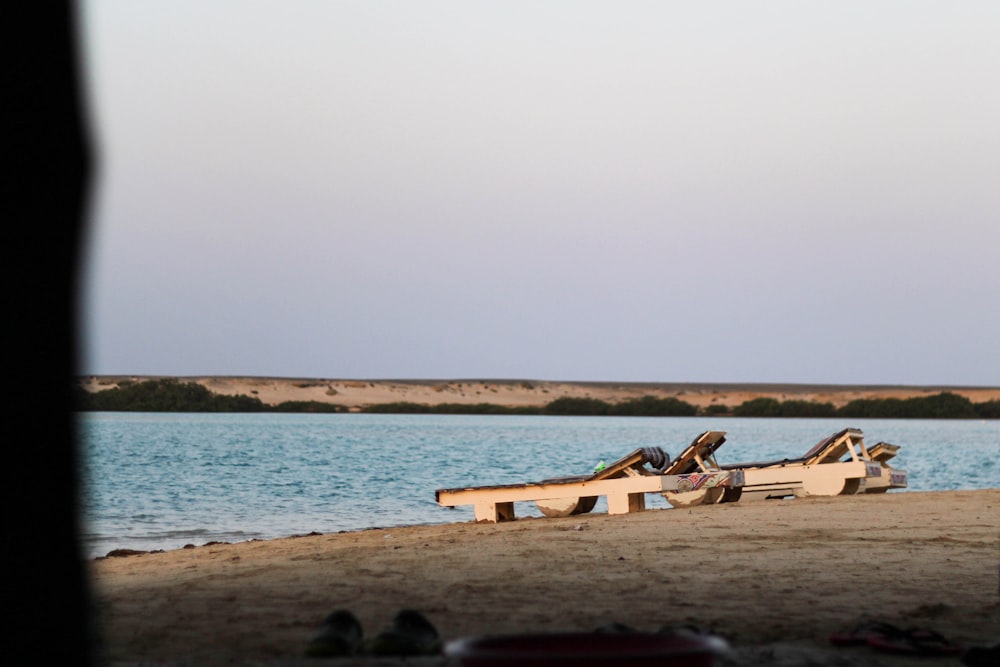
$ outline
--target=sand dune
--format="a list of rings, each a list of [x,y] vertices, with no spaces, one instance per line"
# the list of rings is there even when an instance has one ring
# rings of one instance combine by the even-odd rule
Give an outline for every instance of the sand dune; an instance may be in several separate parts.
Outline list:
[[[858,398],[905,398],[926,396],[948,391],[964,396],[975,402],[1000,400],[1000,387],[806,385],[802,384],[748,384],[568,382],[525,380],[354,380],[307,378],[223,377],[179,377],[179,381],[196,382],[219,394],[254,396],[271,405],[287,401],[318,401],[356,410],[372,405],[403,401],[431,405],[446,403],[470,404],[489,403],[507,406],[541,406],[560,397],[586,397],[612,402],[649,395],[660,397],[675,397],[698,407],[705,407],[715,404],[733,407],[753,398],[767,397],[783,400],[800,400],[831,403],[838,407]],[[154,378],[150,376],[86,376],[79,381],[89,392],[112,388],[125,381],[140,381]]]

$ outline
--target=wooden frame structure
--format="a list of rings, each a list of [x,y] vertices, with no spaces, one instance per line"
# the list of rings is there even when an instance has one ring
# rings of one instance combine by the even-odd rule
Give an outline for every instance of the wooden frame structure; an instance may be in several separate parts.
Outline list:
[[[695,472],[711,473],[723,470],[715,459],[715,453],[726,441],[726,431],[706,431],[695,438],[664,470],[664,474],[689,474]],[[682,490],[672,491],[662,494],[673,507],[683,507],[720,502],[734,502],[740,498],[742,493],[742,485],[731,487],[704,487],[692,490]]]
[[[763,462],[720,465],[715,458],[715,452],[725,441],[725,432],[709,431],[700,436],[666,469],[664,473],[710,472],[722,470],[741,470],[744,474],[743,486],[723,490],[707,489],[687,493],[669,492],[663,495],[674,507],[737,501],[745,495],[748,499],[838,495],[861,493],[883,493],[888,490],[907,487],[907,472],[889,467],[887,461],[894,457],[900,446],[881,442],[869,449],[865,444],[860,429],[848,428],[823,439],[800,458]]]
[[[645,493],[660,493],[674,508],[750,499],[845,495],[859,493],[878,493],[907,486],[907,472],[890,467],[887,462],[896,455],[899,446],[881,442],[868,450],[859,429],[847,428],[820,441],[800,458],[720,465],[715,458],[716,451],[725,441],[726,431],[707,431],[701,434],[675,459],[668,461],[660,448],[638,449],[594,474],[551,479],[533,483],[442,489],[435,490],[436,501],[442,506],[474,505],[476,521],[496,522],[515,519],[514,502],[534,501],[545,516],[556,517],[587,513],[594,508],[599,497],[607,497],[608,514],[621,514],[645,510]]]
[[[741,486],[743,478],[742,471],[728,471],[694,472],[676,475],[665,475],[647,469],[648,456],[646,451],[639,449],[590,476],[560,478],[533,483],[443,489],[435,490],[436,501],[442,506],[473,505],[476,521],[496,522],[515,519],[514,502],[534,501],[547,516],[566,516],[588,512],[595,506],[598,497],[607,497],[608,514],[623,514],[645,510],[645,494],[672,491],[690,491],[706,488],[729,488]]]
[[[847,428],[822,440],[801,457],[767,462],[738,463],[719,466],[723,470],[743,470],[746,482],[742,488],[742,497],[752,499],[769,498],[846,495],[864,492],[870,487],[877,488],[884,473],[891,472],[886,465],[874,460],[865,445],[861,429]],[[888,489],[892,483],[886,483],[883,488]]]

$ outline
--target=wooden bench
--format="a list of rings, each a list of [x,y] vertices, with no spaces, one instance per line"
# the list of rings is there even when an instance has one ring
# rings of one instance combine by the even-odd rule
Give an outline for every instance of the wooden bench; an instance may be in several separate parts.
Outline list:
[[[823,439],[801,457],[772,461],[729,464],[720,467],[724,470],[743,470],[745,483],[742,488],[742,498],[747,499],[818,496],[849,495],[865,491],[869,485],[876,488],[881,484],[880,480],[884,472],[883,464],[872,460],[863,440],[863,434],[859,429],[848,428]],[[888,471],[886,475],[888,486]]]
[[[473,505],[476,521],[495,522],[515,519],[514,502],[606,497],[609,514],[623,514],[645,510],[645,494],[675,491],[687,491],[718,486],[726,487],[742,485],[742,471],[718,471],[709,473],[695,473],[679,475],[635,474],[609,478],[594,478],[559,480],[531,483],[444,489],[435,490],[435,496],[439,505],[446,507]],[[633,464],[622,467],[622,471],[632,469],[638,459],[631,454]]]

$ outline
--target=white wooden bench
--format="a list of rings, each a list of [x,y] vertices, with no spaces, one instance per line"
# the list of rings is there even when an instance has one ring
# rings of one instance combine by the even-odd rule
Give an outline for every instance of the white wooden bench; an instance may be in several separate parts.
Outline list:
[[[435,496],[439,505],[446,507],[473,505],[476,521],[495,522],[515,519],[514,503],[524,501],[554,501],[606,497],[609,514],[623,514],[645,510],[645,494],[695,490],[714,487],[736,487],[742,485],[743,477],[742,471],[716,471],[708,473],[696,473],[677,475],[639,474],[597,479],[589,478],[560,481],[444,489],[436,489]]]
[[[763,462],[754,462],[730,464],[721,466],[723,470],[743,470],[745,483],[742,489],[742,498],[746,500],[768,498],[847,495],[865,492],[869,484],[874,488],[882,485],[881,478],[886,475],[885,488],[889,486],[887,466],[873,460],[864,443],[863,434],[859,429],[847,428],[824,439],[800,458]]]

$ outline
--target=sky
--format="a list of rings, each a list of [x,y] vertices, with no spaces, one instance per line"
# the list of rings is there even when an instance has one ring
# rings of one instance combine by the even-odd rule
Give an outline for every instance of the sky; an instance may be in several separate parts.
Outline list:
[[[627,382],[748,382],[1000,386],[1000,2],[986,1],[557,1],[83,0],[80,7],[83,67],[96,166],[78,298],[83,374],[263,376],[358,379],[515,379]]]

